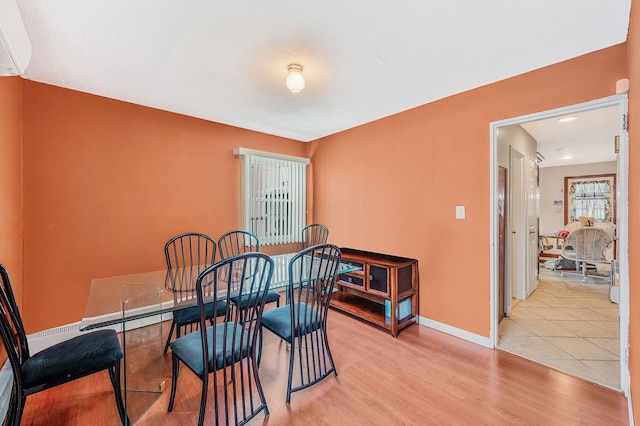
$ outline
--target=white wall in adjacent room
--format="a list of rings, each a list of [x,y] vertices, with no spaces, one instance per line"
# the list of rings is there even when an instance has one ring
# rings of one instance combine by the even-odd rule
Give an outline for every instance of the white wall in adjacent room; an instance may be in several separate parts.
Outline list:
[[[556,167],[540,167],[539,173],[540,215],[540,235],[550,234],[554,234],[561,230],[564,225],[564,178],[570,176],[579,176],[617,173],[617,169],[616,162],[602,162],[577,165]],[[562,201],[562,205],[554,204],[557,201]]]

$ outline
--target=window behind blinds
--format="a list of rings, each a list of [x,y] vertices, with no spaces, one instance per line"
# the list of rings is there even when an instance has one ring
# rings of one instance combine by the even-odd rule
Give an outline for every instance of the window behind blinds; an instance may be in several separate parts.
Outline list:
[[[244,228],[258,237],[261,245],[267,245],[300,242],[302,229],[305,224],[306,200],[306,163],[246,154],[242,156],[243,194],[242,198],[243,204],[242,209]]]

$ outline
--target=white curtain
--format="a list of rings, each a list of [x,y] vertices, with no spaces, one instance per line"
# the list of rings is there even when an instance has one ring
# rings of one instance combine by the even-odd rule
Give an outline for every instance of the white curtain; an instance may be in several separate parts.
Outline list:
[[[572,181],[569,188],[569,194],[571,202],[571,206],[569,222],[577,221],[581,217],[594,217],[597,222],[613,222],[613,217],[612,202],[613,190],[612,185],[610,180],[592,180],[588,181]]]

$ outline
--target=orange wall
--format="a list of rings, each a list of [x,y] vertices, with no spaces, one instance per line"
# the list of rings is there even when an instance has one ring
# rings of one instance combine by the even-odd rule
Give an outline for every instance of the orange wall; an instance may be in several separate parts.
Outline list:
[[[488,338],[490,331],[490,216],[490,143],[489,122],[578,103],[615,94],[615,81],[626,76],[627,45],[623,44],[438,101],[313,142],[309,147],[314,171],[314,220],[326,224],[331,230],[332,242],[344,246],[416,258],[420,261],[420,315]],[[466,220],[455,220],[455,208],[458,204],[466,206]]]
[[[629,226],[630,300],[629,361],[631,384],[631,393],[634,398],[633,410],[637,417],[640,413],[640,314],[638,310],[640,306],[640,289],[638,285],[640,278],[640,219],[638,213],[640,209],[640,149],[637,145],[640,141],[640,4],[632,1],[628,42],[628,76],[630,80],[629,105]]]
[[[218,237],[224,232],[238,227],[239,205],[239,161],[231,154],[234,147],[241,146],[303,156],[307,147],[302,143],[65,89],[24,80],[24,89],[24,306],[23,311],[28,333],[79,321],[83,314],[91,279],[164,268],[163,245],[170,237],[181,232],[198,231]]]
[[[630,123],[640,120],[640,103],[634,102],[633,93],[640,93],[640,81],[632,78],[640,72],[638,8],[633,6],[628,47],[623,44],[458,95],[304,145],[292,141],[15,78],[0,78],[0,198],[3,207],[0,214],[0,261],[9,267],[15,284],[24,282],[24,315],[30,332],[80,320],[91,278],[163,267],[161,247],[169,236],[192,229],[217,235],[238,225],[238,163],[231,155],[232,147],[243,146],[298,155],[313,155],[309,216],[330,226],[332,243],[418,258],[420,262],[422,316],[486,336],[489,332],[489,122],[613,95],[617,78],[631,77]],[[640,251],[634,243],[640,233],[640,219],[633,213],[640,199],[640,171],[634,170],[640,155],[630,142],[630,242],[631,284],[640,279]],[[634,352],[640,321],[633,308],[640,305],[640,292],[631,285],[631,377],[633,394],[640,394],[640,356]],[[24,215],[20,210],[21,118],[24,126]],[[461,221],[453,219],[455,205],[466,205],[468,219]],[[21,227],[24,222],[24,280],[21,274]],[[635,138],[631,123],[629,139]]]
[[[0,78],[0,149],[12,151],[2,159],[19,156],[20,110],[20,84],[23,88],[24,214],[24,313],[29,333],[80,320],[92,278],[163,267],[162,246],[170,236],[190,229],[206,232],[216,236],[238,225],[238,162],[230,153],[236,145],[313,157],[310,215],[331,228],[331,241],[339,245],[412,257],[420,259],[421,316],[489,337],[489,122],[613,95],[617,79],[627,77],[627,51],[632,69],[639,69],[631,38],[630,42],[451,97],[304,145],[297,142],[24,80]],[[0,195],[19,205],[19,160],[0,168],[10,176],[0,184]],[[12,238],[0,248],[14,255],[19,249],[20,209],[2,210],[0,227],[11,223]],[[638,156],[631,145],[631,209],[637,201],[633,163]],[[20,282],[20,257],[11,259],[13,279]],[[467,220],[454,219],[455,205],[466,205]],[[632,354],[632,381],[640,369]],[[640,300],[632,286],[631,311]],[[638,227],[631,213],[631,242]],[[632,327],[640,327],[638,319],[632,315]],[[637,256],[631,243],[632,264]],[[632,283],[638,274],[632,266]]]
[[[21,79],[17,77],[0,77],[0,84],[0,243],[0,261],[8,270],[19,305],[22,299],[22,216],[21,179],[22,157],[21,149],[22,129],[22,108]]]

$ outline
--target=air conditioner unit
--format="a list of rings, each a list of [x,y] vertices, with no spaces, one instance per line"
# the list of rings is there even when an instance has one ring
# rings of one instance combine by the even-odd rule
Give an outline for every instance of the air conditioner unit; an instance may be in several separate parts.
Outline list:
[[[0,0],[0,76],[6,76],[19,75],[23,74],[28,64],[31,57],[32,49],[16,0]]]

